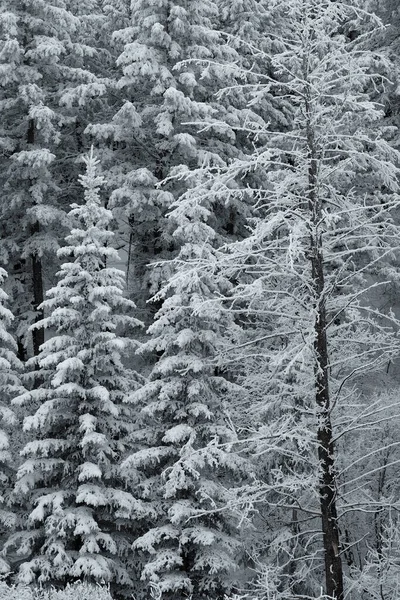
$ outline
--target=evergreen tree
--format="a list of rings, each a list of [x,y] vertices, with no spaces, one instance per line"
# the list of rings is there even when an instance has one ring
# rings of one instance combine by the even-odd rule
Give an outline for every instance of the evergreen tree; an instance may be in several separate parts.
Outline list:
[[[112,214],[100,204],[99,189],[104,180],[95,173],[97,162],[92,153],[86,160],[87,172],[80,178],[85,191],[85,202],[82,206],[74,205],[70,213],[72,228],[66,239],[67,245],[58,251],[59,257],[69,259],[61,268],[57,285],[50,290],[41,308],[50,314],[42,321],[35,325],[49,331],[50,336],[41,347],[39,356],[28,361],[28,365],[38,368],[31,374],[37,382],[33,390],[18,397],[15,401],[30,413],[24,420],[24,429],[32,437],[21,452],[25,460],[18,470],[14,496],[27,513],[26,529],[11,536],[6,545],[6,552],[14,548],[26,558],[19,571],[19,579],[23,582],[64,582],[75,579],[83,579],[111,582],[120,586],[131,586],[132,565],[128,571],[131,516],[140,514],[141,508],[127,489],[128,483],[120,476],[118,462],[125,455],[127,439],[135,422],[126,397],[137,386],[138,376],[123,364],[123,358],[133,343],[121,334],[121,329],[139,325],[138,320],[124,313],[135,310],[134,304],[123,297],[124,273],[111,265],[119,256],[111,244],[114,236],[110,228]]]
[[[227,43],[220,30],[219,4],[211,0],[199,3],[190,3],[181,0],[153,2],[149,0],[135,0],[124,13],[120,2],[111,9],[109,2],[105,4],[116,53],[117,72],[110,88],[110,97],[115,98],[113,115],[103,114],[103,121],[91,124],[86,130],[102,144],[108,143],[110,148],[102,150],[102,164],[106,170],[111,193],[111,206],[118,217],[128,248],[128,289],[138,301],[146,320],[150,321],[148,299],[169,276],[160,269],[148,269],[148,263],[169,256],[177,250],[166,213],[171,204],[186,190],[185,179],[168,179],[168,185],[161,188],[160,183],[170,176],[176,167],[193,168],[206,164],[221,166],[229,157],[242,155],[247,136],[236,137],[235,126],[246,121],[249,111],[241,93],[222,99],[216,96],[217,91],[227,85],[236,86],[235,72],[228,66],[239,57],[236,50]],[[241,215],[245,209],[236,197],[227,196],[226,202],[214,205],[220,231],[236,236],[242,225]],[[195,122],[207,122],[207,129],[201,132]]]
[[[39,328],[32,329],[32,343],[25,339],[27,325],[33,321],[42,319],[43,315],[38,309],[55,268],[52,258],[65,231],[65,210],[76,197],[76,158],[82,150],[82,109],[71,110],[72,100],[77,97],[80,105],[101,93],[101,87],[87,66],[87,59],[96,52],[89,45],[89,37],[84,16],[71,5],[59,0],[27,1],[4,0],[0,17],[0,62],[2,75],[0,85],[0,105],[2,113],[0,132],[2,155],[0,162],[0,180],[3,192],[0,208],[2,223],[2,240],[0,248],[3,261],[8,263],[10,277],[13,281],[12,291],[18,323],[19,353],[22,359],[28,353],[38,354],[40,345],[44,340],[44,331]],[[93,4],[85,3],[86,10],[93,8]]]
[[[174,209],[169,216],[175,227],[174,235],[181,246],[178,256],[170,265],[171,274],[168,282],[155,298],[164,301],[148,331],[151,337],[140,352],[157,352],[160,357],[151,373],[149,382],[140,388],[132,397],[140,411],[140,429],[137,434],[137,450],[126,459],[123,466],[128,474],[137,481],[136,492],[141,497],[148,512],[149,525],[146,532],[135,541],[134,547],[145,552],[147,559],[141,576],[157,587],[161,598],[222,598],[234,588],[242,555],[239,529],[232,511],[219,511],[230,499],[230,489],[238,479],[245,480],[248,467],[245,461],[234,452],[235,434],[230,427],[227,405],[235,386],[216,370],[213,360],[224,335],[234,336],[234,322],[221,311],[215,313],[209,312],[208,301],[229,287],[228,280],[215,281],[212,274],[201,273],[191,267],[190,261],[214,261],[213,245],[218,238],[210,223],[213,219],[211,207],[201,202],[195,194]]]
[[[157,288],[157,282],[151,282],[147,264],[171,249],[171,239],[164,213],[174,200],[173,190],[159,190],[158,185],[169,173],[172,165],[193,160],[197,152],[195,139],[190,135],[190,128],[183,125],[184,121],[194,118],[208,109],[197,101],[197,66],[190,65],[182,74],[173,70],[181,59],[213,54],[208,48],[213,46],[210,20],[215,14],[215,4],[210,1],[199,4],[161,1],[155,4],[147,0],[132,1],[123,27],[113,31],[113,40],[118,55],[113,94],[116,87],[120,99],[109,122],[94,124],[87,130],[99,139],[109,139],[118,152],[103,155],[102,164],[108,169],[107,178],[112,191],[111,202],[122,220],[126,220],[125,233],[129,238],[129,290],[138,298],[140,309]],[[120,10],[116,16],[114,9],[113,19],[120,21]]]
[[[20,377],[21,365],[17,357],[17,344],[9,332],[13,317],[12,313],[6,306],[8,297],[3,288],[4,282],[7,275],[4,269],[0,269],[0,389],[1,394],[0,409],[1,426],[0,431],[0,480],[1,484],[0,501],[0,511],[1,537],[4,543],[4,539],[16,524],[16,516],[10,508],[10,495],[14,484],[15,476],[13,449],[10,443],[10,432],[15,436],[17,421],[17,417],[11,407],[12,398],[23,392]],[[9,571],[10,567],[4,560],[0,558],[0,571],[4,573]]]

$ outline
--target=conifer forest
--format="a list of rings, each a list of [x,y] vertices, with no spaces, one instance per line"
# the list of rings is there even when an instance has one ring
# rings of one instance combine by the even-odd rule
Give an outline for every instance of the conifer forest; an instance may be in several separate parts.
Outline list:
[[[400,5],[397,0],[0,0],[0,600],[316,600],[400,600]]]

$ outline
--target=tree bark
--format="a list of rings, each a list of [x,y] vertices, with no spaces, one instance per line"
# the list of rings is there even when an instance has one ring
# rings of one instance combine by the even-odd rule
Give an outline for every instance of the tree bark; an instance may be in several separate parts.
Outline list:
[[[317,248],[312,259],[312,273],[315,287],[319,292],[319,298],[316,312],[314,349],[315,353],[315,374],[316,402],[319,409],[319,420],[317,433],[319,462],[321,471],[319,491],[324,549],[326,592],[328,596],[338,600],[343,600],[344,595],[343,584],[342,562],[339,550],[339,532],[337,522],[336,492],[335,452],[330,412],[330,400],[328,374],[328,349],[326,331],[326,314],[323,293],[324,280],[322,254],[321,250]]]
[[[37,254],[33,254],[31,258],[32,264],[33,301],[33,305],[36,313],[35,322],[36,323],[40,321],[44,318],[44,311],[38,308],[44,299],[42,262]],[[32,335],[33,351],[35,357],[39,354],[40,347],[44,342],[44,328],[33,329]],[[31,234],[39,233],[39,223],[35,223],[31,229]]]
[[[43,279],[42,262],[40,258],[37,254],[32,254],[31,259],[33,294],[33,306],[36,313],[35,324],[44,318],[44,311],[38,309],[39,305],[43,302],[44,298]],[[44,342],[44,328],[34,329],[32,333],[32,343],[34,356],[38,356],[40,347]],[[35,124],[33,119],[30,119],[27,134],[27,142],[29,145],[35,143]],[[40,226],[38,222],[35,222],[31,227],[30,232],[32,236],[40,232]]]
[[[318,157],[315,140],[312,118],[312,109],[309,88],[307,87],[305,106],[307,118],[308,170],[308,206],[310,214],[310,251],[311,271],[315,301],[315,317],[314,328],[315,334],[314,351],[315,396],[319,419],[317,432],[318,450],[318,456],[320,468],[320,479],[319,492],[322,526],[324,553],[326,593],[330,598],[337,600],[343,600],[344,596],[342,562],[339,550],[340,546],[339,531],[337,521],[335,452],[330,411],[330,399],[328,370],[329,354],[327,337],[326,296],[324,276],[323,242],[320,228],[322,212],[321,199],[318,192]]]
[[[27,358],[27,352],[21,336],[18,336],[16,342],[17,340],[17,355],[18,359],[22,362],[25,362]]]

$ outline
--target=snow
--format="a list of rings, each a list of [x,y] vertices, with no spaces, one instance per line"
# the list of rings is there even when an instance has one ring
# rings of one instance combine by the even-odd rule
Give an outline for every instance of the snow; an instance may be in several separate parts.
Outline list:
[[[2,191],[0,261],[11,273],[0,267],[0,517],[3,549],[0,572],[17,572],[21,581],[44,584],[80,578],[108,582],[120,597],[232,598],[251,588],[251,598],[322,597],[321,583],[345,587],[344,596],[398,599],[400,461],[399,358],[399,105],[396,95],[400,12],[394,0],[374,4],[388,22],[382,24],[367,1],[145,0],[66,3],[62,0],[9,1],[0,14],[0,182]],[[322,545],[332,534],[341,550],[337,557]],[[1,587],[11,598],[31,596],[30,590]]]

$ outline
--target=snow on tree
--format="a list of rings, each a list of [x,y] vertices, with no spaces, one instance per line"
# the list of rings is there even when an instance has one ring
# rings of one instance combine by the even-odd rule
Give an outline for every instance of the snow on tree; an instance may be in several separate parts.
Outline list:
[[[18,576],[21,582],[65,582],[76,579],[107,582],[124,587],[132,585],[133,566],[129,568],[131,535],[130,518],[140,516],[141,506],[128,491],[128,482],[120,476],[118,463],[126,452],[127,439],[134,424],[134,414],[126,402],[128,395],[138,384],[139,376],[124,364],[133,343],[123,332],[126,328],[136,327],[140,321],[125,313],[135,310],[133,302],[123,297],[125,273],[111,265],[119,257],[112,245],[114,235],[110,228],[113,214],[101,205],[98,192],[104,178],[95,174],[98,161],[91,155],[85,159],[88,171],[79,178],[85,190],[85,204],[74,204],[69,214],[72,225],[71,232],[66,238],[66,246],[58,251],[59,259],[67,258],[58,275],[58,284],[48,292],[42,308],[48,316],[34,326],[43,328],[50,333],[37,358],[33,357],[27,364],[33,369],[34,389],[16,398],[15,404],[25,406],[28,413],[24,420],[24,429],[30,437],[21,453],[25,460],[18,470],[14,493],[15,499],[27,513],[26,528],[11,535],[5,546],[6,553],[14,550],[23,557]]]
[[[0,133],[2,156],[0,163],[0,178],[4,200],[1,206],[2,230],[1,256],[10,265],[9,274],[14,283],[13,296],[15,312],[19,319],[20,354],[23,359],[28,351],[37,354],[44,339],[44,331],[36,327],[32,332],[32,344],[25,339],[27,325],[33,321],[42,319],[43,315],[37,310],[44,297],[44,292],[55,269],[52,258],[65,231],[65,210],[76,197],[76,158],[82,150],[82,144],[79,121],[83,120],[77,109],[70,111],[71,95],[79,96],[80,103],[101,93],[102,87],[87,67],[87,61],[96,51],[88,45],[87,27],[81,10],[78,16],[71,11],[72,4],[57,0],[27,1],[4,0],[0,17],[0,62],[2,75],[0,85],[0,103],[2,114]],[[90,10],[94,3],[88,1],[84,6]]]
[[[17,345],[9,330],[14,317],[7,307],[8,297],[3,288],[4,281],[7,276],[5,269],[0,269],[0,390],[1,394],[0,409],[1,426],[0,431],[0,480],[1,484],[0,503],[1,538],[4,542],[4,538],[15,525],[17,516],[10,509],[10,495],[14,483],[15,471],[13,463],[12,448],[10,448],[10,433],[16,430],[17,418],[11,407],[11,399],[17,395],[21,394],[23,390],[20,379],[21,365],[17,357]],[[5,573],[11,569],[3,558],[0,558],[0,572]]]
[[[250,236],[219,251],[217,263],[222,274],[237,285],[214,304],[216,309],[236,315],[243,325],[246,337],[241,344],[231,344],[221,357],[221,365],[237,360],[238,372],[249,392],[246,416],[252,425],[254,441],[250,448],[259,464],[258,482],[243,488],[241,498],[250,507],[259,502],[269,525],[263,543],[253,560],[260,562],[265,580],[260,579],[261,593],[284,599],[289,595],[315,597],[320,593],[321,580],[324,576],[328,598],[344,599],[342,552],[350,545],[339,534],[341,519],[347,510],[341,494],[348,474],[338,475],[337,461],[356,425],[347,430],[353,409],[369,402],[359,391],[364,373],[379,373],[399,351],[397,318],[389,311],[379,311],[370,302],[375,290],[386,289],[386,276],[398,261],[399,153],[387,141],[394,132],[382,124],[383,109],[368,95],[371,87],[382,90],[386,82],[374,69],[383,60],[367,46],[380,21],[358,2],[322,2],[318,0],[275,0],[268,4],[278,48],[269,54],[270,72],[260,74],[259,83],[252,88],[253,103],[262,102],[264,92],[280,94],[292,105],[295,114],[288,130],[258,120],[248,125],[258,132],[258,143],[250,160],[236,160],[216,174],[210,169],[197,175],[214,179],[214,195],[230,182],[253,172],[260,173],[261,186],[253,190],[258,215],[250,223]],[[216,260],[197,264],[198,276],[214,267]],[[206,193],[203,185],[197,193]]]
[[[386,27],[381,31],[379,49],[388,58],[388,63],[384,72],[393,85],[387,86],[383,93],[381,92],[379,100],[384,107],[385,115],[385,123],[393,126],[396,143],[398,139],[397,133],[399,126],[399,116],[400,112],[399,91],[400,72],[399,53],[399,42],[398,33],[400,25],[400,9],[397,2],[390,0],[385,0],[382,2],[375,2],[375,9],[382,19]]]
[[[396,575],[393,570],[398,550],[397,512],[400,508],[399,497],[399,483],[396,475],[400,459],[400,444],[397,433],[399,425],[400,411],[398,399],[398,382],[388,373],[383,372],[370,376],[366,374],[359,383],[358,398],[352,400],[352,411],[347,410],[347,419],[345,432],[345,447],[341,447],[341,439],[338,440],[339,452],[337,467],[339,472],[341,507],[340,525],[344,540],[343,549],[343,560],[351,575],[352,585],[361,598],[364,590],[368,589],[372,598],[381,597],[381,589],[384,596],[390,598],[391,593],[396,594]],[[372,396],[373,402],[365,402],[365,396]],[[357,412],[354,411],[354,403],[358,401]]]
[[[219,3],[209,0],[199,3],[190,3],[181,0],[153,2],[149,0],[134,0],[125,14],[119,4],[105,2],[104,8],[110,20],[109,28],[114,28],[113,41],[117,55],[116,62],[119,70],[110,86],[110,97],[117,98],[111,118],[108,111],[86,129],[102,148],[102,164],[106,170],[111,193],[111,205],[118,216],[128,248],[128,286],[148,321],[151,317],[146,301],[169,276],[158,269],[147,269],[154,258],[170,257],[175,243],[165,215],[174,200],[185,191],[185,180],[169,180],[169,185],[161,188],[160,184],[178,164],[191,168],[205,164],[223,165],[226,158],[242,153],[245,136],[237,141],[234,130],[225,124],[229,114],[231,124],[245,121],[249,110],[239,98],[223,100],[215,95],[221,87],[237,83],[231,69],[226,67],[238,57],[221,36]],[[219,228],[231,234],[241,228],[236,215],[244,211],[236,198],[233,205],[222,203],[215,207]],[[193,121],[212,121],[212,127],[200,133]]]
[[[107,178],[112,191],[110,204],[120,212],[129,238],[129,288],[141,307],[158,288],[158,281],[151,282],[147,266],[156,256],[169,251],[172,242],[165,213],[175,198],[170,189],[159,189],[157,184],[168,175],[172,165],[195,160],[198,153],[190,128],[182,124],[196,115],[208,113],[208,107],[199,102],[197,88],[204,94],[206,89],[206,83],[198,83],[198,68],[192,65],[180,72],[173,70],[180,60],[191,57],[211,56],[215,35],[210,21],[216,14],[215,3],[211,1],[196,3],[160,1],[156,4],[148,0],[135,0],[131,5],[126,25],[113,33],[113,41],[118,54],[116,58],[117,70],[112,92],[115,97],[115,87],[120,98],[111,119],[104,123],[93,124],[87,130],[99,140],[110,140],[113,146],[109,153],[104,152],[102,164],[109,167]],[[152,279],[156,279],[157,271],[152,271]]]
[[[168,282],[154,299],[164,301],[149,329],[150,339],[139,352],[158,353],[159,359],[153,368],[148,383],[142,386],[131,398],[140,413],[140,428],[137,434],[137,449],[124,462],[122,467],[136,482],[136,491],[147,509],[149,525],[143,535],[135,540],[134,547],[144,552],[147,558],[141,578],[156,586],[161,598],[221,598],[234,587],[242,554],[239,528],[232,511],[220,511],[230,496],[230,489],[238,479],[243,480],[248,476],[248,463],[234,451],[236,436],[230,427],[228,406],[230,394],[237,388],[216,370],[213,359],[224,335],[234,336],[235,327],[231,317],[225,318],[221,311],[209,312],[208,301],[231,284],[222,277],[217,283],[210,272],[199,274],[191,265],[191,261],[211,261],[215,258],[213,246],[217,237],[212,227],[212,207],[201,201],[195,194],[171,211],[169,216],[175,228],[174,235],[180,245],[179,253],[170,266],[172,272]]]

